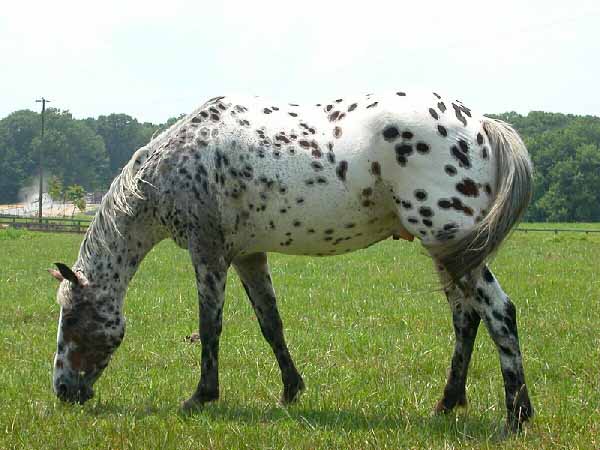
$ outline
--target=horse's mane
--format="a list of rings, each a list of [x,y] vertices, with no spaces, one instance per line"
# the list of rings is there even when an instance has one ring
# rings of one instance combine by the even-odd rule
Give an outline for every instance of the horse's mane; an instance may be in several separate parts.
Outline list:
[[[141,185],[146,182],[143,178],[144,170],[155,156],[159,156],[170,136],[177,133],[186,122],[187,116],[184,116],[171,127],[153,135],[149,143],[136,151],[117,177],[113,181],[103,198],[100,207],[88,229],[84,240],[81,246],[78,263],[83,266],[88,266],[95,254],[102,250],[111,251],[109,245],[115,235],[122,236],[117,224],[117,218],[124,215],[131,216],[135,214],[135,201],[144,199],[141,189]]]
[[[136,164],[136,160],[146,155],[149,150],[146,146],[137,151],[110,185],[109,189],[102,199],[99,209],[89,227],[81,247],[78,262],[86,267],[91,260],[93,255],[104,249],[110,251],[109,244],[115,235],[122,236],[117,224],[117,217],[122,215],[131,216],[135,213],[134,206],[135,200],[144,198],[140,189],[140,185],[143,180],[139,169],[142,164]]]

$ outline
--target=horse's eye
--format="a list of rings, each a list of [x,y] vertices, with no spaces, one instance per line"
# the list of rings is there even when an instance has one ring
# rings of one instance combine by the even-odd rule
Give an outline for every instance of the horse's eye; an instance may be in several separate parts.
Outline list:
[[[78,319],[75,317],[70,317],[65,320],[65,325],[69,327],[75,326],[77,323]]]

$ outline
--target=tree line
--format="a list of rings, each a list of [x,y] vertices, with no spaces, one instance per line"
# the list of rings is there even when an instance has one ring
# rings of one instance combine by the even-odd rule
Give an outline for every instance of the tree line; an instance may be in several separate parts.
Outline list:
[[[522,136],[533,159],[535,170],[535,191],[532,203],[526,214],[526,221],[600,221],[600,117],[580,116],[542,112],[531,112],[526,115],[509,112],[492,116],[512,124]],[[147,143],[153,135],[176,122],[178,118],[172,118],[163,124],[140,122],[127,114],[111,114],[95,118],[75,119],[69,111],[47,109],[45,119],[46,123],[43,150],[45,172],[64,186],[80,185],[87,191],[104,191],[137,149]],[[40,113],[21,109],[0,120],[0,203],[14,203],[18,201],[20,190],[32,185],[38,172],[39,151],[42,144],[40,133]]]

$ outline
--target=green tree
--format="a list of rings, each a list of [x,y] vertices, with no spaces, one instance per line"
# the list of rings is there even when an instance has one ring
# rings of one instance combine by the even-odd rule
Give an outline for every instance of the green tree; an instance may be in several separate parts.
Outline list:
[[[24,110],[14,112],[0,121],[0,203],[13,203],[18,201],[18,195],[21,188],[25,187],[26,183],[38,174],[38,157],[34,152],[31,143],[34,137],[39,136],[40,130],[40,122],[39,115],[31,111]]]
[[[82,212],[84,212],[86,207],[85,195],[85,191],[82,186],[78,185],[72,185],[67,188],[66,197],[73,203],[74,207],[72,214],[73,215],[76,207],[78,209]]]
[[[64,190],[62,180],[56,176],[52,176],[48,183],[48,193],[53,200],[61,200],[63,195]]]
[[[152,136],[158,127],[149,123],[140,124],[137,120],[125,114],[111,114],[107,116],[101,116],[94,122],[95,130],[103,139],[109,159],[109,176],[107,181],[112,180],[129,160],[135,151],[149,142]]]

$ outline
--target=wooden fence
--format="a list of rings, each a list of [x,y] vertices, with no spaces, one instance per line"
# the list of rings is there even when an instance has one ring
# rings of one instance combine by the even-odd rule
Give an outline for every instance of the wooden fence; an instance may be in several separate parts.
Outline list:
[[[586,229],[577,229],[555,228],[520,228],[515,228],[515,231],[526,232],[524,233],[531,232],[552,232],[556,234],[560,232],[582,232],[587,234],[590,233],[600,233],[600,229],[596,230]]]
[[[85,233],[91,222],[91,219],[48,218],[44,217],[40,219],[37,217],[31,217],[0,215],[0,228],[10,227],[17,228],[22,228],[34,231],[57,232]]]

